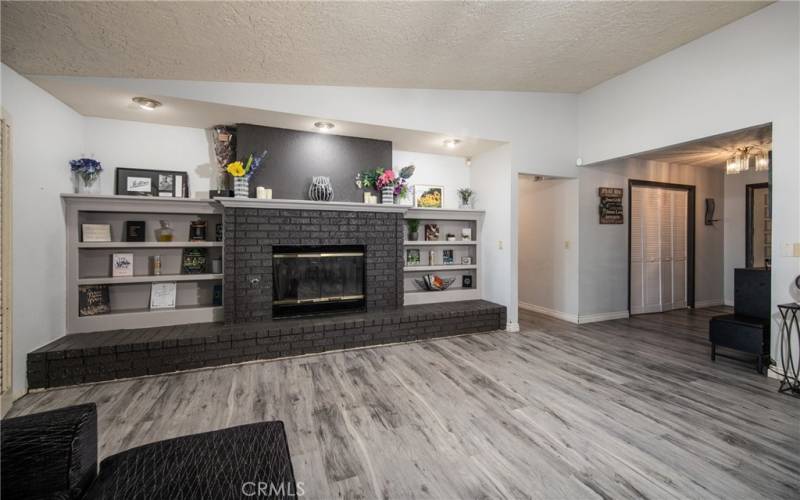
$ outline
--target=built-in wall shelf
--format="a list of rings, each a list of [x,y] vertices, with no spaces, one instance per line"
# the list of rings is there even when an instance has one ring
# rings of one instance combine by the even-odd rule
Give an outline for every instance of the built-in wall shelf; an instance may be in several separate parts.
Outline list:
[[[224,315],[223,306],[195,305],[189,306],[179,306],[173,309],[152,310],[148,308],[124,309],[101,315],[77,317],[74,321],[74,325],[82,331],[104,331],[120,329],[122,324],[134,324],[138,328],[145,328],[185,324],[217,322],[222,321]]]
[[[438,226],[440,240],[404,241],[404,305],[411,305],[481,299],[481,286],[482,282],[480,246],[484,210],[457,209],[408,208],[404,216],[405,220],[414,219],[419,222],[418,234],[421,238],[425,236],[426,225],[434,224]],[[441,291],[429,291],[420,289],[417,282],[424,274],[434,274],[444,278],[451,278],[456,280],[448,289]],[[461,239],[463,229],[471,230],[471,239],[450,241],[445,240],[446,234],[452,234]],[[463,287],[466,276],[472,279],[472,287]],[[453,264],[442,263],[451,259]],[[419,264],[407,264],[415,261]],[[465,265],[460,262],[471,262]]]
[[[224,274],[179,274],[177,275],[148,275],[117,277],[96,277],[78,278],[78,285],[120,284],[150,283],[161,282],[183,282],[192,281],[221,280]]]
[[[436,240],[438,241],[405,241],[404,244],[406,246],[450,246],[469,245],[474,246],[479,245],[479,242],[470,240],[444,241]]]
[[[404,305],[410,305],[427,304],[431,303],[457,301],[472,300],[477,300],[481,299],[481,294],[479,290],[474,288],[449,288],[443,291],[425,291],[421,290],[411,291],[407,291],[404,295]]]
[[[74,333],[141,328],[222,321],[224,314],[220,301],[224,274],[210,272],[214,260],[224,261],[224,243],[215,239],[223,224],[223,207],[215,200],[202,199],[63,194],[62,198],[65,210],[66,228],[66,255],[67,333]],[[143,222],[145,226],[145,241],[133,242],[123,241],[81,242],[82,224],[106,224],[110,226],[112,240],[123,240],[127,221]],[[152,286],[175,281],[175,309],[150,309]],[[206,257],[205,272],[196,274],[180,274],[183,268],[183,254],[186,249],[202,249]],[[133,276],[110,276],[112,259],[115,252],[132,254]],[[108,312],[91,315],[80,316],[81,296],[85,300],[90,296],[108,297]],[[190,224],[197,220],[206,221],[206,241],[190,241]],[[167,221],[174,232],[172,241],[156,241],[156,232],[162,221]],[[160,257],[162,275],[138,274],[151,272],[154,256]]]
[[[133,249],[140,248],[182,248],[203,247],[207,248],[216,247],[222,247],[224,243],[215,241],[178,241],[162,242],[156,241],[134,242],[115,242],[80,242],[77,244],[78,248],[98,249],[121,248],[129,248]]]
[[[477,265],[473,264],[472,265],[460,264],[443,264],[439,265],[430,265],[432,266],[418,265],[408,266],[404,267],[404,272],[425,272],[438,271],[453,270],[451,271],[460,270],[473,270],[477,269]]]

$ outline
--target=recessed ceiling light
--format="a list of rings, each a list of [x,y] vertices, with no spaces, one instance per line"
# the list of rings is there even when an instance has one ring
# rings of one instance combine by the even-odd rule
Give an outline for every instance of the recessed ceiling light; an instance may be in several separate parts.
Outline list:
[[[333,123],[325,121],[319,121],[314,123],[314,126],[322,132],[327,132],[333,129],[335,126]]]
[[[443,141],[444,146],[451,149],[455,148],[455,147],[461,143],[461,140],[457,139],[447,139]]]
[[[138,105],[141,109],[150,111],[154,110],[158,107],[162,106],[162,103],[156,100],[150,98],[144,97],[135,97],[131,100]]]

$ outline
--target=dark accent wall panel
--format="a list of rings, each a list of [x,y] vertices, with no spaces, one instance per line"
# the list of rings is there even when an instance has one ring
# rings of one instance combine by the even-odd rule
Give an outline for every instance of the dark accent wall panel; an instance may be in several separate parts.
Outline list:
[[[250,182],[251,196],[254,196],[256,186],[271,187],[275,199],[307,199],[308,188],[313,176],[321,175],[330,177],[334,189],[335,201],[346,201],[359,202],[363,200],[361,192],[355,185],[355,176],[361,170],[378,167],[387,168],[392,167],[392,142],[388,141],[350,137],[245,124],[237,124],[237,152],[240,158],[251,152],[259,152],[267,149],[269,153],[262,168],[256,172]]]

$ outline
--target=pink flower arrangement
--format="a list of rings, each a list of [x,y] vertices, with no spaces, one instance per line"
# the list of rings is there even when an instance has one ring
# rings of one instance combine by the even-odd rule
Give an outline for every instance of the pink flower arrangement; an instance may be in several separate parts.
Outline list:
[[[376,185],[379,190],[383,189],[385,187],[394,185],[396,177],[393,170],[387,169],[378,177]]]

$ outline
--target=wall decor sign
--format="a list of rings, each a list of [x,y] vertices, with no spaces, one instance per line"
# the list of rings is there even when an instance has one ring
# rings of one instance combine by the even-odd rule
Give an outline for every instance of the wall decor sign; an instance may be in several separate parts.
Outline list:
[[[418,184],[414,186],[414,194],[415,206],[421,208],[443,208],[443,196],[444,188],[441,186],[435,186]]]
[[[81,224],[82,240],[84,242],[111,242],[111,224]]]
[[[87,285],[79,287],[79,316],[91,316],[109,313],[110,311],[108,285]]]
[[[130,242],[144,242],[146,237],[146,221],[126,221],[125,226],[125,241]]]
[[[184,274],[200,274],[205,272],[207,257],[206,249],[202,248],[186,248],[183,252],[183,261],[182,268]]]
[[[599,224],[624,224],[622,197],[623,197],[623,189],[619,188],[612,188],[600,187],[598,193],[600,198],[599,213]]]
[[[133,276],[133,253],[114,253],[112,256],[112,277],[122,277]]]
[[[176,282],[165,282],[163,283],[153,283],[151,286],[150,309],[174,309],[176,306],[176,291],[177,289]]]
[[[115,187],[115,194],[120,195],[174,197],[183,198],[188,197],[188,174],[184,172],[123,168],[117,168],[115,174],[116,178]]]

